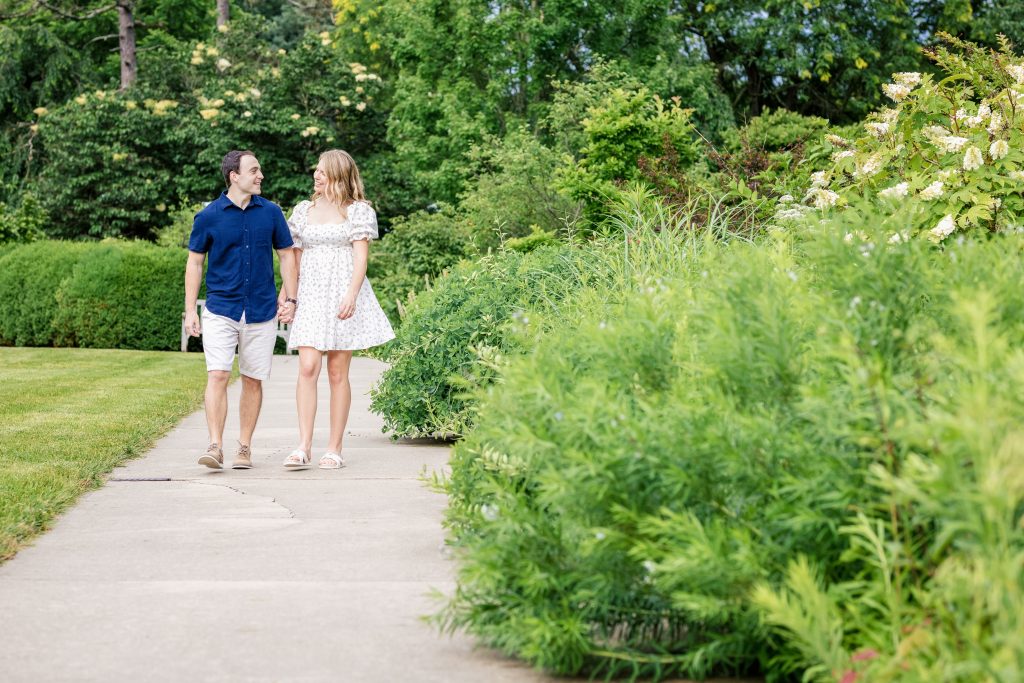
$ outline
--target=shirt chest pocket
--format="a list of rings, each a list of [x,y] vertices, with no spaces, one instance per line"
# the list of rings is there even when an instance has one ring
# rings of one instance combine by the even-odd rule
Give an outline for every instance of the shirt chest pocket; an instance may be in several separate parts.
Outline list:
[[[253,231],[253,243],[256,248],[269,248],[272,244],[272,227],[256,227]]]

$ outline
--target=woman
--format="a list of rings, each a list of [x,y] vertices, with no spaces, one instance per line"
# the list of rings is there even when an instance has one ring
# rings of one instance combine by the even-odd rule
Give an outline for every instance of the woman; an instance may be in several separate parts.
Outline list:
[[[321,469],[339,469],[345,464],[341,454],[343,436],[351,404],[349,369],[353,351],[382,344],[395,337],[393,330],[365,277],[370,240],[378,237],[375,211],[365,199],[361,177],[352,156],[340,149],[322,153],[313,176],[314,190],[311,200],[301,202],[294,208],[289,223],[297,254],[296,262],[299,274],[298,300],[290,329],[288,347],[298,349],[300,367],[296,395],[299,423],[299,445],[283,461],[287,469],[303,469],[309,466],[317,401],[317,383],[325,352],[331,391],[329,444],[317,463]]]

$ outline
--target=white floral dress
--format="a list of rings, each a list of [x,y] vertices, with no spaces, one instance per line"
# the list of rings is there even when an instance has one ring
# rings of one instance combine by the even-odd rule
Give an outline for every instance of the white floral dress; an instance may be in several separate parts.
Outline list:
[[[293,349],[301,346],[312,347],[321,351],[365,349],[385,343],[395,336],[389,321],[380,306],[367,279],[362,282],[353,316],[344,320],[338,319],[338,310],[352,280],[354,267],[352,241],[378,238],[376,215],[369,203],[361,201],[351,204],[347,210],[347,220],[340,223],[310,224],[307,219],[311,201],[302,201],[295,207],[288,222],[296,248],[302,249],[298,290],[298,305],[289,331],[288,348]]]

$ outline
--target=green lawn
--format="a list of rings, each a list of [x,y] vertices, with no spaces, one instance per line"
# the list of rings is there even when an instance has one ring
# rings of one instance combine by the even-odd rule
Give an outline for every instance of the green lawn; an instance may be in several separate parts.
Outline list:
[[[0,563],[14,555],[21,544],[44,528],[83,493],[100,485],[105,474],[125,460],[143,452],[187,414],[200,407],[206,374],[202,354],[109,350],[0,348]]]

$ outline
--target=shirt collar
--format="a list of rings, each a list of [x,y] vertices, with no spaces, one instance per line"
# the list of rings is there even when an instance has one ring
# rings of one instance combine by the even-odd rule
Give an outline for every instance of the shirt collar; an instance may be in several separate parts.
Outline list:
[[[221,210],[225,210],[231,207],[239,208],[228,197],[226,191],[222,191],[222,193],[218,200],[219,204],[218,206]],[[249,207],[258,206],[262,206],[263,203],[259,195],[251,195],[250,200]]]

